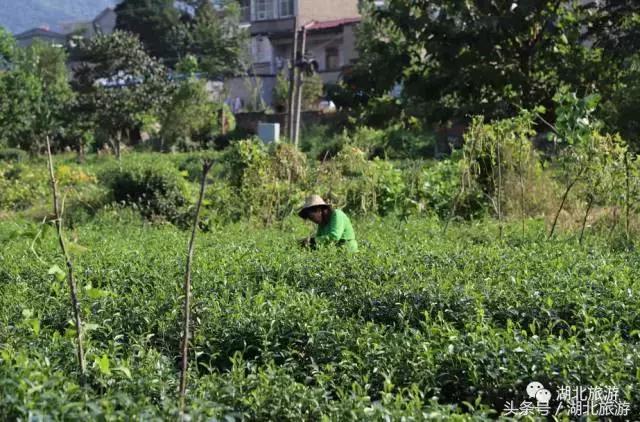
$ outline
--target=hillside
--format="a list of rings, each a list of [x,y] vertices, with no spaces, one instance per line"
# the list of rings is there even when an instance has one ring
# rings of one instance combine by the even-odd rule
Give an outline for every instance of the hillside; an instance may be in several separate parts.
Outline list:
[[[89,20],[93,18],[105,8],[116,5],[118,0],[0,0],[0,25],[16,34],[34,27],[47,26],[55,30],[62,24],[66,22]]]

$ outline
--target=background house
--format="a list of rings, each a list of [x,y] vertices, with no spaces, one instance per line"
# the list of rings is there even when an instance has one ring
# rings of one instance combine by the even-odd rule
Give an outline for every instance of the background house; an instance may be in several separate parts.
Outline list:
[[[36,28],[26,31],[15,36],[18,46],[23,47],[27,47],[33,44],[35,40],[40,40],[44,42],[56,45],[65,46],[69,40],[71,36],[76,35],[86,38],[92,38],[98,34],[109,34],[114,31],[116,23],[116,14],[113,8],[106,8],[91,21],[82,21],[61,23],[59,31],[52,31],[48,27]]]
[[[67,36],[66,34],[50,30],[49,28],[44,27],[42,28],[36,28],[20,33],[15,36],[16,42],[19,47],[27,47],[33,44],[37,40],[54,45],[64,46],[67,40]]]
[[[344,67],[353,63],[357,57],[355,34],[355,27],[360,21],[358,0],[242,0],[241,7],[243,26],[247,27],[251,33],[250,50],[253,65],[249,71],[253,78],[234,78],[226,81],[226,87],[230,98],[240,98],[244,103],[251,102],[257,90],[267,105],[272,104],[272,93],[278,72],[288,67],[291,60],[295,25],[299,28],[306,24],[307,32],[307,41],[306,52],[312,55],[319,63],[320,76],[326,84],[336,83]]]

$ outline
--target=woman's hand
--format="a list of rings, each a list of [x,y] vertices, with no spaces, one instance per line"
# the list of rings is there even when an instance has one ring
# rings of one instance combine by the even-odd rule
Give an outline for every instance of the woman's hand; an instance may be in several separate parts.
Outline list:
[[[308,248],[315,249],[315,244],[316,246],[315,239],[316,238],[303,238],[298,241],[299,246],[304,248]]]

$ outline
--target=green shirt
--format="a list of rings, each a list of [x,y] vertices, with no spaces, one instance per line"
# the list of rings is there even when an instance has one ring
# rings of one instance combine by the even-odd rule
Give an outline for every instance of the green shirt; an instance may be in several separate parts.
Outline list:
[[[354,252],[358,250],[358,246],[353,228],[349,218],[344,212],[336,208],[331,214],[329,220],[326,224],[317,226],[316,240],[319,244],[336,243],[344,241],[348,250]]]

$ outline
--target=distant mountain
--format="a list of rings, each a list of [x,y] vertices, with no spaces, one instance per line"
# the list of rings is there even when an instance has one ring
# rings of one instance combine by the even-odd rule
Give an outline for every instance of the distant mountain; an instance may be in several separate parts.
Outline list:
[[[52,30],[59,30],[62,24],[78,21],[87,21],[92,19],[103,10],[108,7],[114,7],[120,0],[0,0],[0,25],[11,32],[16,34],[35,27],[48,27]]]

